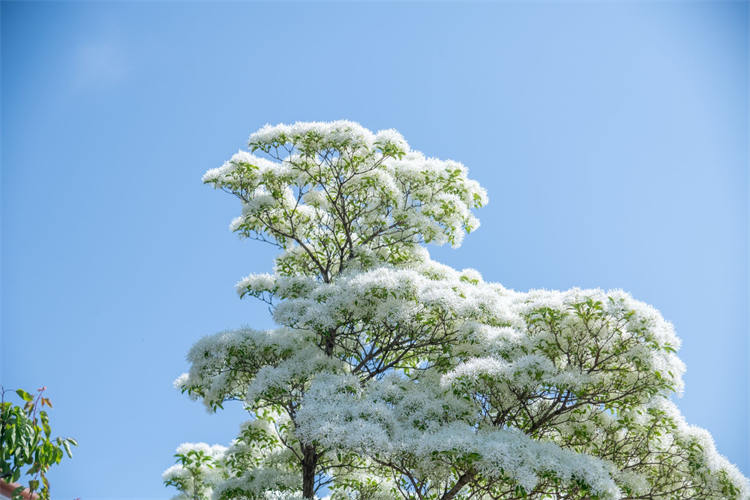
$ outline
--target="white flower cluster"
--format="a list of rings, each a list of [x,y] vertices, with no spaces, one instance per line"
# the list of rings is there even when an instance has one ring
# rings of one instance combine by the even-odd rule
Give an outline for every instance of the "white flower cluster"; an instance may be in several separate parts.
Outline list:
[[[402,148],[408,148],[406,141],[398,132],[392,129],[379,132],[375,134],[355,122],[344,120],[329,122],[299,122],[289,125],[284,124],[272,125],[268,124],[249,136],[248,143],[252,146],[259,146],[273,144],[299,143],[305,141],[311,143],[316,150],[323,150],[331,148],[340,148],[347,145],[354,145],[369,149],[377,143],[392,142],[402,146]]]
[[[442,378],[447,385],[475,385],[478,391],[492,389],[491,399],[510,400],[519,387],[529,391],[549,390],[566,391],[573,395],[586,394],[592,404],[643,404],[656,394],[682,390],[684,365],[675,354],[680,343],[671,326],[656,310],[620,291],[584,290],[574,289],[566,292],[536,291],[525,293],[505,291],[503,306],[507,312],[503,319],[511,318],[507,327],[482,329],[486,338],[478,339],[485,353],[459,363]]]
[[[703,482],[703,491],[728,491],[728,485],[738,488],[737,497],[742,498],[750,498],[750,483],[741,473],[734,464],[718,453],[713,440],[709,432],[702,428],[688,424],[674,403],[666,398],[657,397],[644,407],[645,411],[635,416],[635,420],[642,425],[650,424],[644,415],[649,415],[649,410],[657,410],[651,413],[652,421],[656,414],[662,421],[668,421],[672,426],[672,433],[662,435],[652,443],[652,454],[657,455],[661,453],[675,453],[675,449],[697,446],[689,456],[691,460],[697,461],[700,465],[700,478]],[[696,496],[702,496],[702,490],[696,487],[695,492]],[[684,475],[681,479],[685,480]]]
[[[272,242],[294,255],[282,255],[278,260],[298,272],[312,265],[319,270],[343,269],[353,259],[362,265],[365,256],[377,257],[393,264],[408,256],[417,241],[458,246],[466,233],[478,228],[479,222],[470,210],[487,203],[487,194],[476,181],[467,178],[467,168],[457,162],[425,157],[422,153],[410,150],[405,140],[393,129],[375,134],[352,122],[330,122],[267,126],[250,137],[251,149],[262,152],[270,158],[240,151],[220,168],[208,170],[202,181],[237,195],[243,202],[242,215],[232,222],[231,229],[243,235]]]
[[[392,375],[361,389],[357,379],[351,376],[319,375],[314,381],[307,395],[298,419],[298,433],[305,439],[318,442],[326,447],[356,452],[382,462],[418,464],[416,473],[432,478],[449,475],[451,462],[469,461],[474,469],[489,479],[511,479],[531,492],[539,481],[539,474],[551,474],[565,482],[584,481],[603,498],[618,498],[621,492],[611,477],[615,469],[612,465],[596,458],[564,449],[549,441],[538,441],[517,430],[495,429],[479,429],[465,422],[456,421],[456,416],[465,415],[471,410],[465,402],[444,391],[433,381],[421,378],[418,385],[398,375]]]
[[[222,462],[228,448],[218,445],[209,445],[205,443],[184,443],[177,448],[177,454],[180,458],[180,462],[163,471],[162,478],[165,484],[176,486],[182,493],[174,499],[186,500],[198,497],[210,497],[213,493],[213,486],[222,480],[222,470],[216,466]]]
[[[263,497],[267,500],[299,500],[303,498],[301,491],[266,491]],[[328,500],[330,497],[321,497],[320,500]],[[316,500],[320,497],[315,497]]]
[[[223,332],[203,338],[195,344],[188,355],[188,359],[191,363],[191,369],[187,376],[183,375],[174,382],[195,398],[200,397],[208,407],[214,409],[223,401],[229,399],[245,400],[251,405],[272,393],[279,398],[290,397],[294,391],[287,388],[300,384],[320,371],[338,370],[340,362],[324,355],[301,331],[284,328],[266,331],[259,331],[247,328]]]
[[[254,179],[260,179],[265,175],[277,173],[284,166],[277,163],[241,150],[232,156],[231,159],[218,168],[210,169],[203,175],[202,180],[205,183],[230,183],[240,181],[240,174],[244,174],[250,176]],[[246,171],[242,171],[242,166],[253,166]]]

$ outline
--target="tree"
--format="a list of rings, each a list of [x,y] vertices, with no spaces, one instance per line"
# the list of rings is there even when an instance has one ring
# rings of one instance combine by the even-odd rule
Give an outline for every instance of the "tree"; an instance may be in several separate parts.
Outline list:
[[[46,475],[50,467],[61,462],[64,453],[72,458],[71,446],[78,446],[74,438],[51,437],[48,413],[43,408],[52,406],[50,399],[43,394],[47,387],[41,387],[34,396],[21,389],[16,390],[17,395],[23,402],[23,407],[5,400],[6,389],[0,388],[0,483],[15,485],[24,473],[28,477],[28,489],[18,485],[11,494],[13,498],[35,498],[38,490],[41,500],[48,500],[50,496],[50,485]]]
[[[488,201],[485,192],[460,163],[429,158],[413,150],[394,129],[373,133],[353,122],[338,122],[266,126],[250,136],[250,152],[239,152],[220,168],[207,171],[202,181],[241,199],[243,213],[231,223],[232,231],[280,248],[273,274],[250,275],[236,285],[241,297],[253,297],[268,303],[279,328],[265,332],[242,328],[203,338],[189,351],[190,372],[177,379],[176,386],[214,411],[227,401],[240,400],[251,416],[229,448],[209,454],[207,445],[183,445],[176,464],[165,473],[165,482],[177,486],[186,498],[312,498],[327,488],[336,499],[579,498],[749,498],[748,481],[718,453],[707,432],[687,425],[668,397],[681,390],[684,367],[676,355],[680,343],[671,326],[656,310],[619,291],[585,290],[516,292],[486,281],[474,270],[457,271],[430,259],[424,243],[460,245],[465,234],[479,227],[472,211]],[[204,450],[203,469],[194,474],[183,459],[187,449]],[[201,485],[179,483],[174,477],[197,477]]]

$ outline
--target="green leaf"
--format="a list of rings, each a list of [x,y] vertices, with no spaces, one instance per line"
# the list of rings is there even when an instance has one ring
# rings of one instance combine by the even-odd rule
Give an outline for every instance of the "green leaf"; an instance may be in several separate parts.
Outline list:
[[[19,388],[16,392],[20,398],[21,397],[24,401],[28,402],[32,402],[33,398],[29,393]]]

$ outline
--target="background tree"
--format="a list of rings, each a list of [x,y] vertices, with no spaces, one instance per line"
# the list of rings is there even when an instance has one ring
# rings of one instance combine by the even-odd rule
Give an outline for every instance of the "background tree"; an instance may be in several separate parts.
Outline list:
[[[238,293],[267,301],[280,328],[264,332],[247,329],[225,332],[200,340],[188,355],[192,370],[177,381],[177,386],[215,411],[227,400],[242,401],[251,418],[229,450],[205,460],[212,473],[192,472],[183,452],[164,478],[189,497],[242,498],[313,497],[327,487],[336,498],[688,498],[748,498],[747,480],[718,454],[706,432],[687,426],[668,397],[681,389],[682,364],[675,354],[680,342],[657,311],[619,291],[584,290],[515,292],[484,281],[476,270],[457,271],[430,260],[423,243],[460,245],[464,234],[479,226],[471,211],[487,201],[485,192],[459,163],[432,159],[412,150],[395,130],[373,133],[352,122],[340,122],[266,126],[250,137],[250,153],[240,152],[222,167],[205,173],[204,181],[241,199],[243,213],[231,223],[233,231],[279,247],[273,274],[252,275],[237,283]],[[177,478],[190,476],[204,482],[181,483]]]
[[[49,398],[44,395],[46,387],[42,387],[33,395],[21,389],[14,391],[23,403],[18,405],[6,400],[6,390],[0,387],[0,482],[15,484],[23,475],[28,476],[28,488],[18,486],[12,493],[12,498],[30,498],[37,493],[42,500],[50,499],[50,485],[46,474],[51,466],[60,463],[65,453],[72,458],[71,446],[77,446],[76,440],[72,438],[52,437],[48,414],[44,407],[52,408],[52,404]]]

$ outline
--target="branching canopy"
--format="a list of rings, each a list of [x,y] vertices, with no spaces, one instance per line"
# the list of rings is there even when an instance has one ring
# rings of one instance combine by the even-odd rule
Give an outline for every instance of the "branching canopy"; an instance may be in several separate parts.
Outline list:
[[[457,271],[431,260],[423,243],[458,245],[479,223],[471,211],[487,202],[486,194],[459,163],[428,158],[412,149],[394,129],[373,133],[350,121],[267,126],[250,136],[250,152],[239,152],[221,167],[207,172],[202,180],[241,199],[242,213],[230,225],[240,235],[276,245],[281,251],[272,274],[251,275],[237,283],[238,294],[268,302],[278,328],[263,332],[245,328],[203,338],[189,351],[190,372],[177,379],[176,386],[214,411],[228,401],[241,401],[250,416],[229,448],[187,443],[177,450],[178,463],[164,473],[165,482],[181,491],[181,498],[250,499],[313,498],[327,490],[334,499],[596,499],[748,499],[750,492],[746,477],[717,453],[708,432],[688,425],[669,398],[682,390],[683,365],[676,355],[680,342],[672,328],[656,310],[621,291],[584,290],[516,292],[486,281],[474,270]]]

